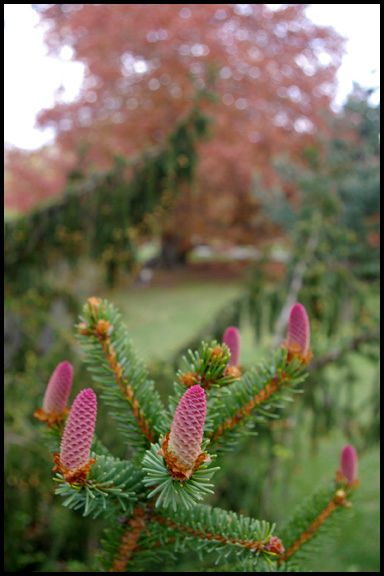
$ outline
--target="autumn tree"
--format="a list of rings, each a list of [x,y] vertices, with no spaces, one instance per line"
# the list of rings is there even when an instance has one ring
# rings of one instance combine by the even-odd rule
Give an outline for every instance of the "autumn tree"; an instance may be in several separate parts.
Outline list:
[[[66,159],[70,154],[74,167],[80,158],[85,172],[110,165],[115,154],[132,155],[147,147],[161,143],[175,124],[192,107],[195,94],[208,87],[214,89],[217,101],[204,104],[214,119],[210,141],[200,146],[201,161],[196,186],[182,195],[164,227],[169,238],[182,233],[184,239],[219,237],[234,241],[248,241],[265,230],[255,201],[250,195],[252,173],[256,168],[264,184],[271,185],[276,179],[271,160],[277,153],[286,152],[294,158],[324,125],[325,112],[329,110],[335,87],[335,75],[342,53],[342,40],[332,28],[314,25],[306,16],[306,5],[286,5],[274,10],[263,4],[163,4],[159,5],[121,4],[37,4],[50,52],[60,57],[71,49],[72,58],[85,66],[84,81],[78,98],[72,103],[63,102],[58,94],[56,105],[41,112],[38,121],[40,128],[53,127],[56,133],[56,143]],[[52,184],[52,194],[59,191]]]

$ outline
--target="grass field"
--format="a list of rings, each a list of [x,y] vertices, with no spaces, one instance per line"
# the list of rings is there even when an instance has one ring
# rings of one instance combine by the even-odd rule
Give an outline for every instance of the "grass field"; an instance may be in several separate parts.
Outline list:
[[[240,293],[241,285],[236,281],[231,280],[224,283],[210,281],[204,284],[196,281],[169,286],[156,286],[142,290],[133,289],[127,293],[119,293],[114,296],[113,301],[122,313],[136,349],[144,360],[165,360],[176,351],[207,323],[224,305]]]

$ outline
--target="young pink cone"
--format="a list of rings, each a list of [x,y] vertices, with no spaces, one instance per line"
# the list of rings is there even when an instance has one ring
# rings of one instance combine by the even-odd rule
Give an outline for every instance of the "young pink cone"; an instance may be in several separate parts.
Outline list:
[[[294,354],[298,354],[304,361],[308,361],[311,355],[310,350],[310,328],[308,315],[304,306],[299,303],[297,303],[291,307],[288,324],[288,334],[286,342],[286,346],[289,351]]]
[[[90,387],[81,391],[76,397],[71,408],[66,424],[61,442],[60,463],[63,467],[70,471],[74,471],[86,466],[89,462],[90,451],[94,433],[97,410],[97,401],[95,392]]]
[[[227,345],[230,351],[231,355],[230,359],[227,366],[239,365],[240,349],[240,332],[237,327],[232,326],[226,327],[223,337],[223,343]]]
[[[69,395],[72,387],[73,377],[73,367],[69,362],[65,361],[58,364],[56,368],[52,374],[47,386],[43,402],[43,410],[47,413],[51,413],[62,414],[66,408]]]
[[[197,460],[201,453],[201,445],[206,415],[206,398],[204,389],[198,385],[194,385],[187,390],[181,398],[177,407],[175,413],[171,427],[167,449],[176,458],[176,463],[187,470],[192,470]]]
[[[343,449],[341,453],[340,464],[340,471],[343,476],[347,479],[349,484],[353,484],[357,477],[358,462],[357,457],[357,453],[355,449],[352,445],[346,445]]]
[[[281,555],[285,552],[285,549],[279,537],[275,536],[271,536],[268,542],[264,547],[265,550],[274,554]]]

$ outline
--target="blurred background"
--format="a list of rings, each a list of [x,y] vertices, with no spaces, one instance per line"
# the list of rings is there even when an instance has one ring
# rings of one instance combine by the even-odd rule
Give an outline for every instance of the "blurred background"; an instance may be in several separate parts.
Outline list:
[[[289,305],[298,300],[306,306],[311,319],[313,359],[304,393],[275,425],[266,427],[225,457],[210,504],[280,523],[320,484],[334,476],[342,445],[353,442],[359,454],[361,484],[348,520],[329,538],[327,553],[308,558],[305,569],[324,572],[379,572],[379,111],[379,5],[189,4],[5,4],[5,567],[6,571],[76,572],[95,570],[103,522],[80,518],[53,497],[50,455],[41,440],[41,428],[31,415],[40,404],[49,376],[59,361],[68,360],[75,366],[74,394],[92,382],[82,363],[74,327],[86,297],[107,297],[120,308],[132,339],[166,400],[183,353],[204,338],[220,339],[227,325],[240,326],[242,336],[241,365],[246,367],[265,359],[284,336]],[[209,570],[187,554],[165,571]],[[112,449],[117,444],[101,411],[96,431]]]

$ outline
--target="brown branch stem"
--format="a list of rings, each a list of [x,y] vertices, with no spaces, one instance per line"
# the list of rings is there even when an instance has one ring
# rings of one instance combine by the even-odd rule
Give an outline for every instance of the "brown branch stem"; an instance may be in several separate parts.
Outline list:
[[[211,442],[215,441],[227,430],[231,430],[245,418],[250,415],[251,412],[255,407],[264,403],[278,390],[278,388],[287,382],[288,378],[286,373],[282,372],[281,374],[277,374],[250,400],[232,416],[227,419],[223,424],[219,425],[216,431],[210,436]]]
[[[145,522],[144,517],[145,513],[142,507],[136,507],[133,513],[133,517],[128,522],[128,526],[122,537],[121,543],[116,556],[109,571],[112,572],[124,572],[128,562],[137,548],[138,548],[138,541],[145,526]]]
[[[212,540],[226,544],[240,545],[250,550],[258,551],[263,550],[266,544],[264,541],[260,541],[240,540],[223,536],[219,534],[215,534],[201,530],[197,530],[188,526],[184,526],[164,517],[157,516],[153,516],[153,520],[161,524],[180,531],[185,532],[197,538],[208,540]]]
[[[304,530],[292,545],[288,549],[285,553],[281,555],[278,561],[280,563],[288,560],[292,556],[308,541],[313,538],[320,527],[338,507],[342,506],[347,507],[351,505],[346,500],[346,493],[342,490],[338,490],[322,511],[317,516],[306,530]]]
[[[128,380],[123,374],[123,369],[120,363],[118,362],[116,353],[109,337],[112,327],[108,321],[99,319],[96,323],[94,328],[90,330],[81,326],[79,331],[84,335],[93,335],[99,340],[102,350],[115,377],[116,382],[125,398],[126,398],[130,405],[139,427],[151,444],[155,441],[155,437],[137,399],[135,398],[133,389]]]

